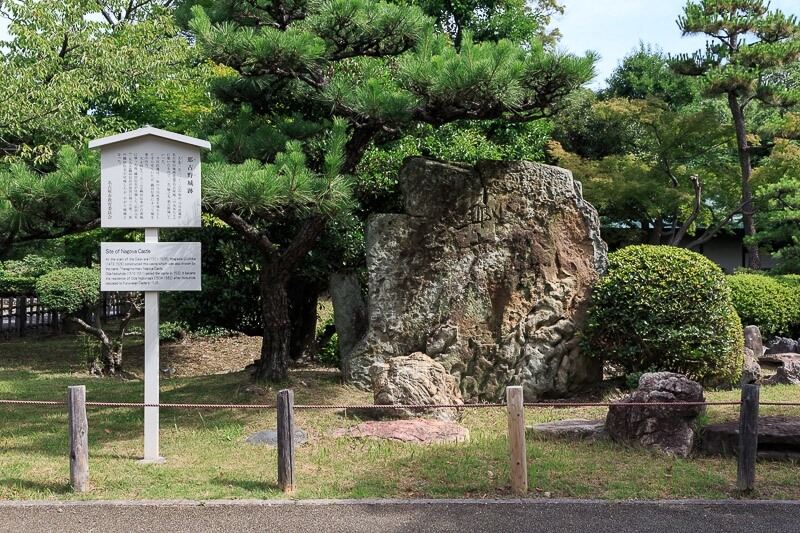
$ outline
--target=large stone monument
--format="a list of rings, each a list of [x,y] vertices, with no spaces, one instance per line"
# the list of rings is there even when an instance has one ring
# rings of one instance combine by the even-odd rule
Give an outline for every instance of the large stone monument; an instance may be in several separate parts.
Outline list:
[[[522,385],[526,400],[566,395],[601,380],[601,363],[582,356],[577,333],[584,325],[591,286],[607,264],[607,247],[600,237],[598,217],[594,208],[583,199],[580,186],[565,169],[527,162],[480,161],[474,167],[418,158],[407,159],[398,180],[406,198],[405,214],[386,214],[371,216],[366,229],[367,264],[369,277],[367,333],[350,352],[342,355],[345,380],[369,388],[371,364],[420,351],[442,364],[449,373],[457,377],[465,400],[500,400],[507,385]]]

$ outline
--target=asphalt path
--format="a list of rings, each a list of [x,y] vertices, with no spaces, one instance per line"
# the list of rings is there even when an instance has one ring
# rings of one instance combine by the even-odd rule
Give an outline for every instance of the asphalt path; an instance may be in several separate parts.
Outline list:
[[[800,501],[755,501],[749,500],[705,501],[688,500],[672,501],[621,501],[527,499],[523,500],[374,500],[270,501],[254,500],[170,501],[34,502],[0,502],[0,532],[156,532],[187,531],[194,533],[231,531],[240,532],[438,532],[528,532],[567,533],[582,532],[713,533],[800,532]]]

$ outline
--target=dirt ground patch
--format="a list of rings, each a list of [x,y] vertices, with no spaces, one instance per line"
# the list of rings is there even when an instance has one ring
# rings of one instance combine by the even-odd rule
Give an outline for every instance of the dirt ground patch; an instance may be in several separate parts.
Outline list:
[[[160,352],[162,368],[174,368],[173,376],[182,377],[217,374],[240,371],[260,356],[262,338],[242,335],[228,337],[194,338],[176,343],[162,344]]]
[[[233,336],[203,337],[192,336],[178,342],[162,342],[159,351],[159,365],[161,369],[168,369],[169,377],[192,377],[241,371],[260,357],[262,337],[241,334]],[[143,377],[144,359],[144,338],[138,335],[126,341],[123,359],[123,363],[125,371],[139,378]]]

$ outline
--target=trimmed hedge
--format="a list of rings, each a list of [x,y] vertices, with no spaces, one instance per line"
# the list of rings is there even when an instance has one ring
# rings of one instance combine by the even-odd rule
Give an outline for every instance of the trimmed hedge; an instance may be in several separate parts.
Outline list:
[[[100,297],[100,272],[94,269],[84,268],[65,268],[52,271],[39,278],[36,284],[36,291],[42,304],[46,307],[61,312],[74,314],[97,303]]]
[[[21,260],[7,260],[0,267],[0,296],[29,296],[35,293],[37,280],[40,276],[64,266],[60,258],[47,258],[31,254],[26,256]]]
[[[590,355],[622,367],[628,374],[656,370],[677,372],[707,384],[724,384],[736,382],[741,374],[743,354],[743,332],[741,322],[732,304],[725,276],[719,267],[703,256],[685,249],[667,246],[640,245],[627,247],[609,255],[609,270],[596,284],[585,337],[585,345]]]
[[[731,288],[733,304],[742,320],[743,324],[758,326],[764,339],[768,339],[776,335],[787,336],[794,336],[800,333],[800,284],[796,276],[771,276],[757,273],[745,272],[728,276],[728,284]]]
[[[0,274],[0,296],[27,296],[33,294],[35,291],[37,278],[25,277],[5,277]]]

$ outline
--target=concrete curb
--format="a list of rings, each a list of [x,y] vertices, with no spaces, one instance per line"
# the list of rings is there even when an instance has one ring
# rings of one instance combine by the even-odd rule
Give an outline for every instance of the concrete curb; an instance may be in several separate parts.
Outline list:
[[[268,507],[283,506],[312,506],[329,505],[333,506],[380,505],[493,505],[572,505],[576,504],[601,506],[606,505],[635,506],[639,505],[678,506],[796,506],[800,511],[800,500],[764,500],[750,499],[703,500],[693,499],[665,500],[611,500],[529,498],[531,499],[319,499],[297,500],[286,499],[274,500],[243,499],[193,500],[91,500],[75,501],[47,500],[25,501],[0,501],[0,508],[19,507],[67,507],[98,506],[119,507],[123,506],[140,507],[162,506],[167,507],[193,507],[260,506]]]

